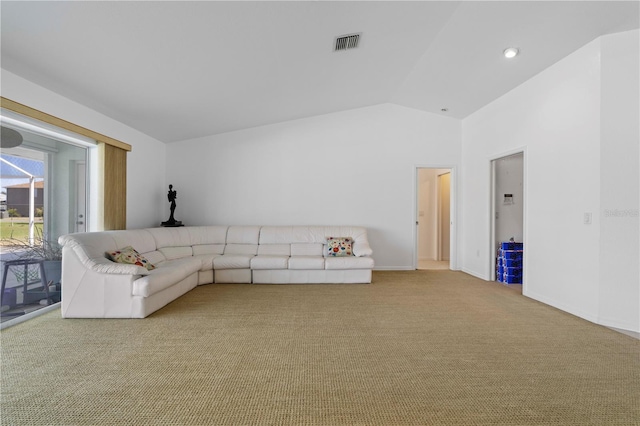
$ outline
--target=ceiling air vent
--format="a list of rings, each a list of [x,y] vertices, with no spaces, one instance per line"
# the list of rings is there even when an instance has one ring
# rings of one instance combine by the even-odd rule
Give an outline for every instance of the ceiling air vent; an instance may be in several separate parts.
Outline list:
[[[334,51],[342,51],[358,47],[359,40],[361,33],[352,34],[336,37],[334,47]]]

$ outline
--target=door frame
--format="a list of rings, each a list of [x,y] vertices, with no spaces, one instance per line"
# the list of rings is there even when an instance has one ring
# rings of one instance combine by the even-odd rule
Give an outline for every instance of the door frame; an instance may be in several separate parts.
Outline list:
[[[527,151],[526,147],[520,147],[515,149],[496,154],[488,158],[488,163],[490,179],[489,210],[489,234],[490,272],[489,276],[491,281],[496,281],[496,275],[495,267],[496,261],[496,238],[495,234],[496,230],[495,220],[496,210],[495,206],[496,200],[496,188],[495,161],[507,157],[519,154],[523,155],[523,228],[523,246],[526,251],[527,243],[527,203]],[[523,295],[525,292],[525,288],[527,280],[526,276],[528,271],[527,262],[528,255],[523,257],[523,278],[522,283]]]
[[[419,165],[414,165],[413,172],[413,191],[414,195],[413,200],[412,229],[414,253],[413,254],[413,270],[416,270],[418,265],[418,244],[417,231],[418,213],[417,209],[418,205],[419,189],[418,181],[419,169],[449,169],[451,174],[450,187],[450,219],[451,223],[450,234],[450,249],[449,262],[451,270],[459,270],[458,265],[457,224],[458,215],[457,208],[457,199],[458,195],[457,184],[458,179],[457,174],[457,166],[450,164],[421,164]]]
[[[442,233],[443,229],[442,225],[442,208],[443,204],[442,202],[441,181],[442,177],[447,174],[451,175],[451,170],[437,175],[437,188],[436,192],[437,204],[437,260],[442,261],[443,254],[442,245],[443,238],[442,237]],[[449,176],[449,191],[451,194],[451,176]],[[451,226],[451,211],[448,212],[450,217],[449,221]],[[451,256],[449,252],[449,258],[445,260],[450,261]]]
[[[74,232],[87,232],[89,229],[89,220],[87,212],[89,203],[88,200],[88,196],[89,192],[87,183],[88,169],[86,160],[72,160],[72,169],[74,170],[73,189],[73,201],[71,210],[73,213],[70,222],[70,226],[74,228]],[[81,219],[84,223],[83,225],[84,231],[79,231],[78,226]],[[80,209],[80,202],[79,197],[82,197],[84,208]],[[78,217],[82,214],[82,218]]]

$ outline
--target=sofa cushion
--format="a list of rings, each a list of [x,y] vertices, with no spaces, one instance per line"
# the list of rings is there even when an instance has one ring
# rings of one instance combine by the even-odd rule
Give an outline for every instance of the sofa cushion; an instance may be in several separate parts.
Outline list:
[[[308,232],[312,237],[314,242],[322,241],[330,236],[348,236],[354,241],[353,246],[353,252],[355,256],[372,256],[372,250],[368,241],[366,228],[362,227],[348,226],[326,226],[322,227],[314,226],[310,226]]]
[[[201,265],[200,271],[208,271],[213,269],[214,264],[213,262],[216,257],[219,257],[223,255],[217,254],[203,254],[201,255],[194,255],[193,257],[201,261]]]
[[[183,247],[192,245],[191,240],[191,236],[188,229],[185,227],[164,227],[160,228],[151,228],[147,229],[155,239],[157,248],[160,249],[166,247],[182,246]]]
[[[131,264],[143,267],[150,271],[156,267],[151,263],[143,256],[138,253],[132,246],[128,246],[121,249],[107,252],[108,257],[113,261],[117,263]]]
[[[250,267],[251,260],[254,256],[250,255],[236,254],[225,254],[225,255],[217,257],[213,259],[214,270],[223,269],[249,269]]]
[[[257,270],[258,269],[288,269],[288,264],[289,256],[272,256],[266,255],[260,256],[261,255],[251,258],[251,269]]]
[[[220,255],[224,253],[225,244],[203,244],[201,245],[196,245],[192,246],[193,251],[193,255],[203,255],[218,254]]]
[[[289,258],[288,269],[305,270],[309,269],[314,270],[320,270],[325,269],[325,259],[321,256],[293,256]]]
[[[163,247],[158,250],[164,255],[167,260],[172,260],[181,258],[190,257],[194,254],[191,246],[176,246],[172,247]]]
[[[323,250],[323,243],[291,243],[291,256],[322,256]]]
[[[227,231],[226,244],[250,244],[257,245],[259,241],[260,226],[230,226]]]
[[[329,257],[325,258],[325,269],[337,270],[356,269],[369,269],[373,268],[374,264],[373,258],[369,257],[360,257],[351,256],[347,257]]]
[[[134,296],[138,296],[147,297],[172,286],[186,278],[190,275],[198,272],[201,266],[201,261],[194,258],[184,258],[164,262],[148,274],[138,279],[133,282],[133,288],[132,292]]]
[[[189,226],[184,228],[186,228],[190,237],[190,245],[194,246],[201,245],[210,245],[208,244],[223,245],[226,243],[226,237],[228,226]]]
[[[141,253],[148,261],[155,265],[159,265],[158,264],[167,260],[165,256],[159,251],[155,250],[155,251]]]
[[[332,236],[345,236],[350,237],[353,241],[353,254],[356,256],[372,256],[372,251],[367,238],[367,229],[363,227],[349,226],[263,226],[260,231],[260,244],[271,244],[292,243],[292,249],[291,255],[316,255],[322,253],[322,247],[320,253],[303,253],[294,251],[294,244],[326,244],[326,238]]]
[[[262,244],[258,246],[258,250],[257,255],[268,255],[285,256],[289,256],[291,253],[291,244]]]
[[[109,231],[111,236],[114,238],[118,247],[132,246],[140,253],[150,252],[156,250],[156,243],[151,233],[144,229],[138,229],[136,230],[125,230]]]
[[[325,256],[334,257],[353,256],[353,239],[349,237],[327,237],[327,245],[325,250]]]
[[[258,244],[227,244],[224,250],[224,255],[234,255],[238,254],[243,255],[256,255],[258,251]]]

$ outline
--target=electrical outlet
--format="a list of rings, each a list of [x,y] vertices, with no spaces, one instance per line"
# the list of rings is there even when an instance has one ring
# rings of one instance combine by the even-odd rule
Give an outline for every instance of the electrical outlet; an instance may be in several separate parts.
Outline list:
[[[592,213],[590,212],[585,212],[584,214],[583,223],[587,225],[591,224],[592,222]]]

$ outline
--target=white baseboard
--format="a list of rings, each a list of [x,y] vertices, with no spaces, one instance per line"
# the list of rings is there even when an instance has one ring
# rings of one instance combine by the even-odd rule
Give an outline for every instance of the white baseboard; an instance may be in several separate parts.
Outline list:
[[[549,298],[538,294],[527,291],[526,294],[523,290],[523,295],[530,298],[575,316],[596,324],[601,325],[598,321],[597,317],[589,313],[584,311]]]
[[[484,276],[484,275],[472,270],[465,268],[464,268],[459,269],[463,272],[473,276],[479,279],[486,281],[490,281],[490,279]]]
[[[622,329],[617,328],[613,327],[606,327],[614,331],[627,335],[636,339],[640,340],[640,332],[638,332]]]

